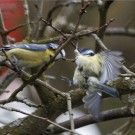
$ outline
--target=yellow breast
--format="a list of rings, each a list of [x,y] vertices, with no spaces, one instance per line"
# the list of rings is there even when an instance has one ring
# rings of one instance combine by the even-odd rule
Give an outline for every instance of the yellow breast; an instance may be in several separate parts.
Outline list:
[[[48,63],[50,59],[50,58],[54,56],[54,52],[53,50],[39,51],[33,51],[17,48],[15,49],[13,49],[7,52],[8,57],[12,59],[13,54],[17,59],[18,59],[19,63],[20,66],[33,67],[42,65],[44,63]]]
[[[100,60],[102,60],[99,54],[97,54],[93,56],[85,56],[81,55],[77,57],[79,58],[76,60],[77,65],[81,67],[83,67],[83,72],[87,75],[91,75],[89,76],[95,75],[99,76],[99,75],[101,71],[101,67],[102,61]]]

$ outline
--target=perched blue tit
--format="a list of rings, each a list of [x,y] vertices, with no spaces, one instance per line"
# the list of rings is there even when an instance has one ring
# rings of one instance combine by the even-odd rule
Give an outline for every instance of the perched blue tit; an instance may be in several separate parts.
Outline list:
[[[51,43],[47,43],[49,44],[21,44],[7,45],[0,49],[0,55],[6,58],[6,54],[7,56],[13,64],[16,64],[19,68],[22,67],[31,68],[39,66],[43,66],[42,65],[49,62],[51,58],[55,55],[55,51],[58,49],[59,45],[57,44]],[[65,51],[63,50],[61,50],[59,54],[56,56],[55,60],[66,57],[65,56]]]
[[[105,84],[107,81],[111,81],[118,77],[118,76],[120,73],[120,68],[122,67],[122,63],[121,62],[123,59],[122,54],[121,52],[113,51],[103,51],[99,53],[96,54],[91,50],[87,48],[84,48],[80,50],[75,49],[75,59],[76,67],[73,78],[73,84],[78,85],[79,85],[80,88],[86,90],[86,96],[83,97],[84,107],[87,108],[88,112],[92,114],[95,118],[99,118],[101,110],[102,98],[101,100],[102,92],[104,92],[108,94],[113,97],[119,97],[119,95],[118,91],[114,88],[106,86]]]

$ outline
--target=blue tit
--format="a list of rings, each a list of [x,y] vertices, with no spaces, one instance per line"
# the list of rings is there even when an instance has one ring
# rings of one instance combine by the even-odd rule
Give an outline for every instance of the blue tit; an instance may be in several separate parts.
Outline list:
[[[55,51],[58,49],[59,45],[57,44],[51,43],[47,43],[49,44],[21,44],[7,45],[0,49],[0,55],[6,58],[6,54],[7,56],[13,64],[17,65],[20,68],[21,67],[31,68],[39,66],[43,66],[41,65],[48,63],[53,56],[55,55]],[[65,51],[63,50],[61,50],[59,54],[56,56],[55,60],[66,57],[65,56]]]
[[[118,91],[114,88],[106,86],[105,84],[107,81],[111,81],[118,77],[118,76],[120,73],[120,68],[122,67],[122,63],[121,62],[123,59],[122,54],[121,52],[113,51],[103,51],[99,53],[96,54],[91,50],[87,48],[84,48],[80,50],[75,49],[75,59],[76,67],[73,78],[73,83],[74,85],[78,85],[81,89],[86,90],[86,96],[83,97],[84,107],[87,108],[88,112],[92,114],[95,118],[99,118],[101,110],[102,98],[101,99],[102,93],[103,91],[113,97],[119,97],[119,95]]]

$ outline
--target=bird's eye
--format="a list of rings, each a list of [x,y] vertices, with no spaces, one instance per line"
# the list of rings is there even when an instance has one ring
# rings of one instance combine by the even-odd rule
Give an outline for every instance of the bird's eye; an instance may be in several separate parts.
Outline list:
[[[94,53],[92,52],[89,53],[90,56],[94,56]]]
[[[78,67],[78,69],[81,73],[83,71],[83,67]]]

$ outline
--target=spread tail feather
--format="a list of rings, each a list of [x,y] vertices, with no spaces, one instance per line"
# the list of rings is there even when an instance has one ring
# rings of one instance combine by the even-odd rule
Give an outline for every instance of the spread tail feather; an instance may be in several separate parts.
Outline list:
[[[95,91],[97,92],[92,92],[87,95],[83,97],[84,107],[85,108],[87,109],[89,113],[90,113],[97,119],[99,119],[101,110],[102,99],[101,98],[102,93],[100,92]]]

